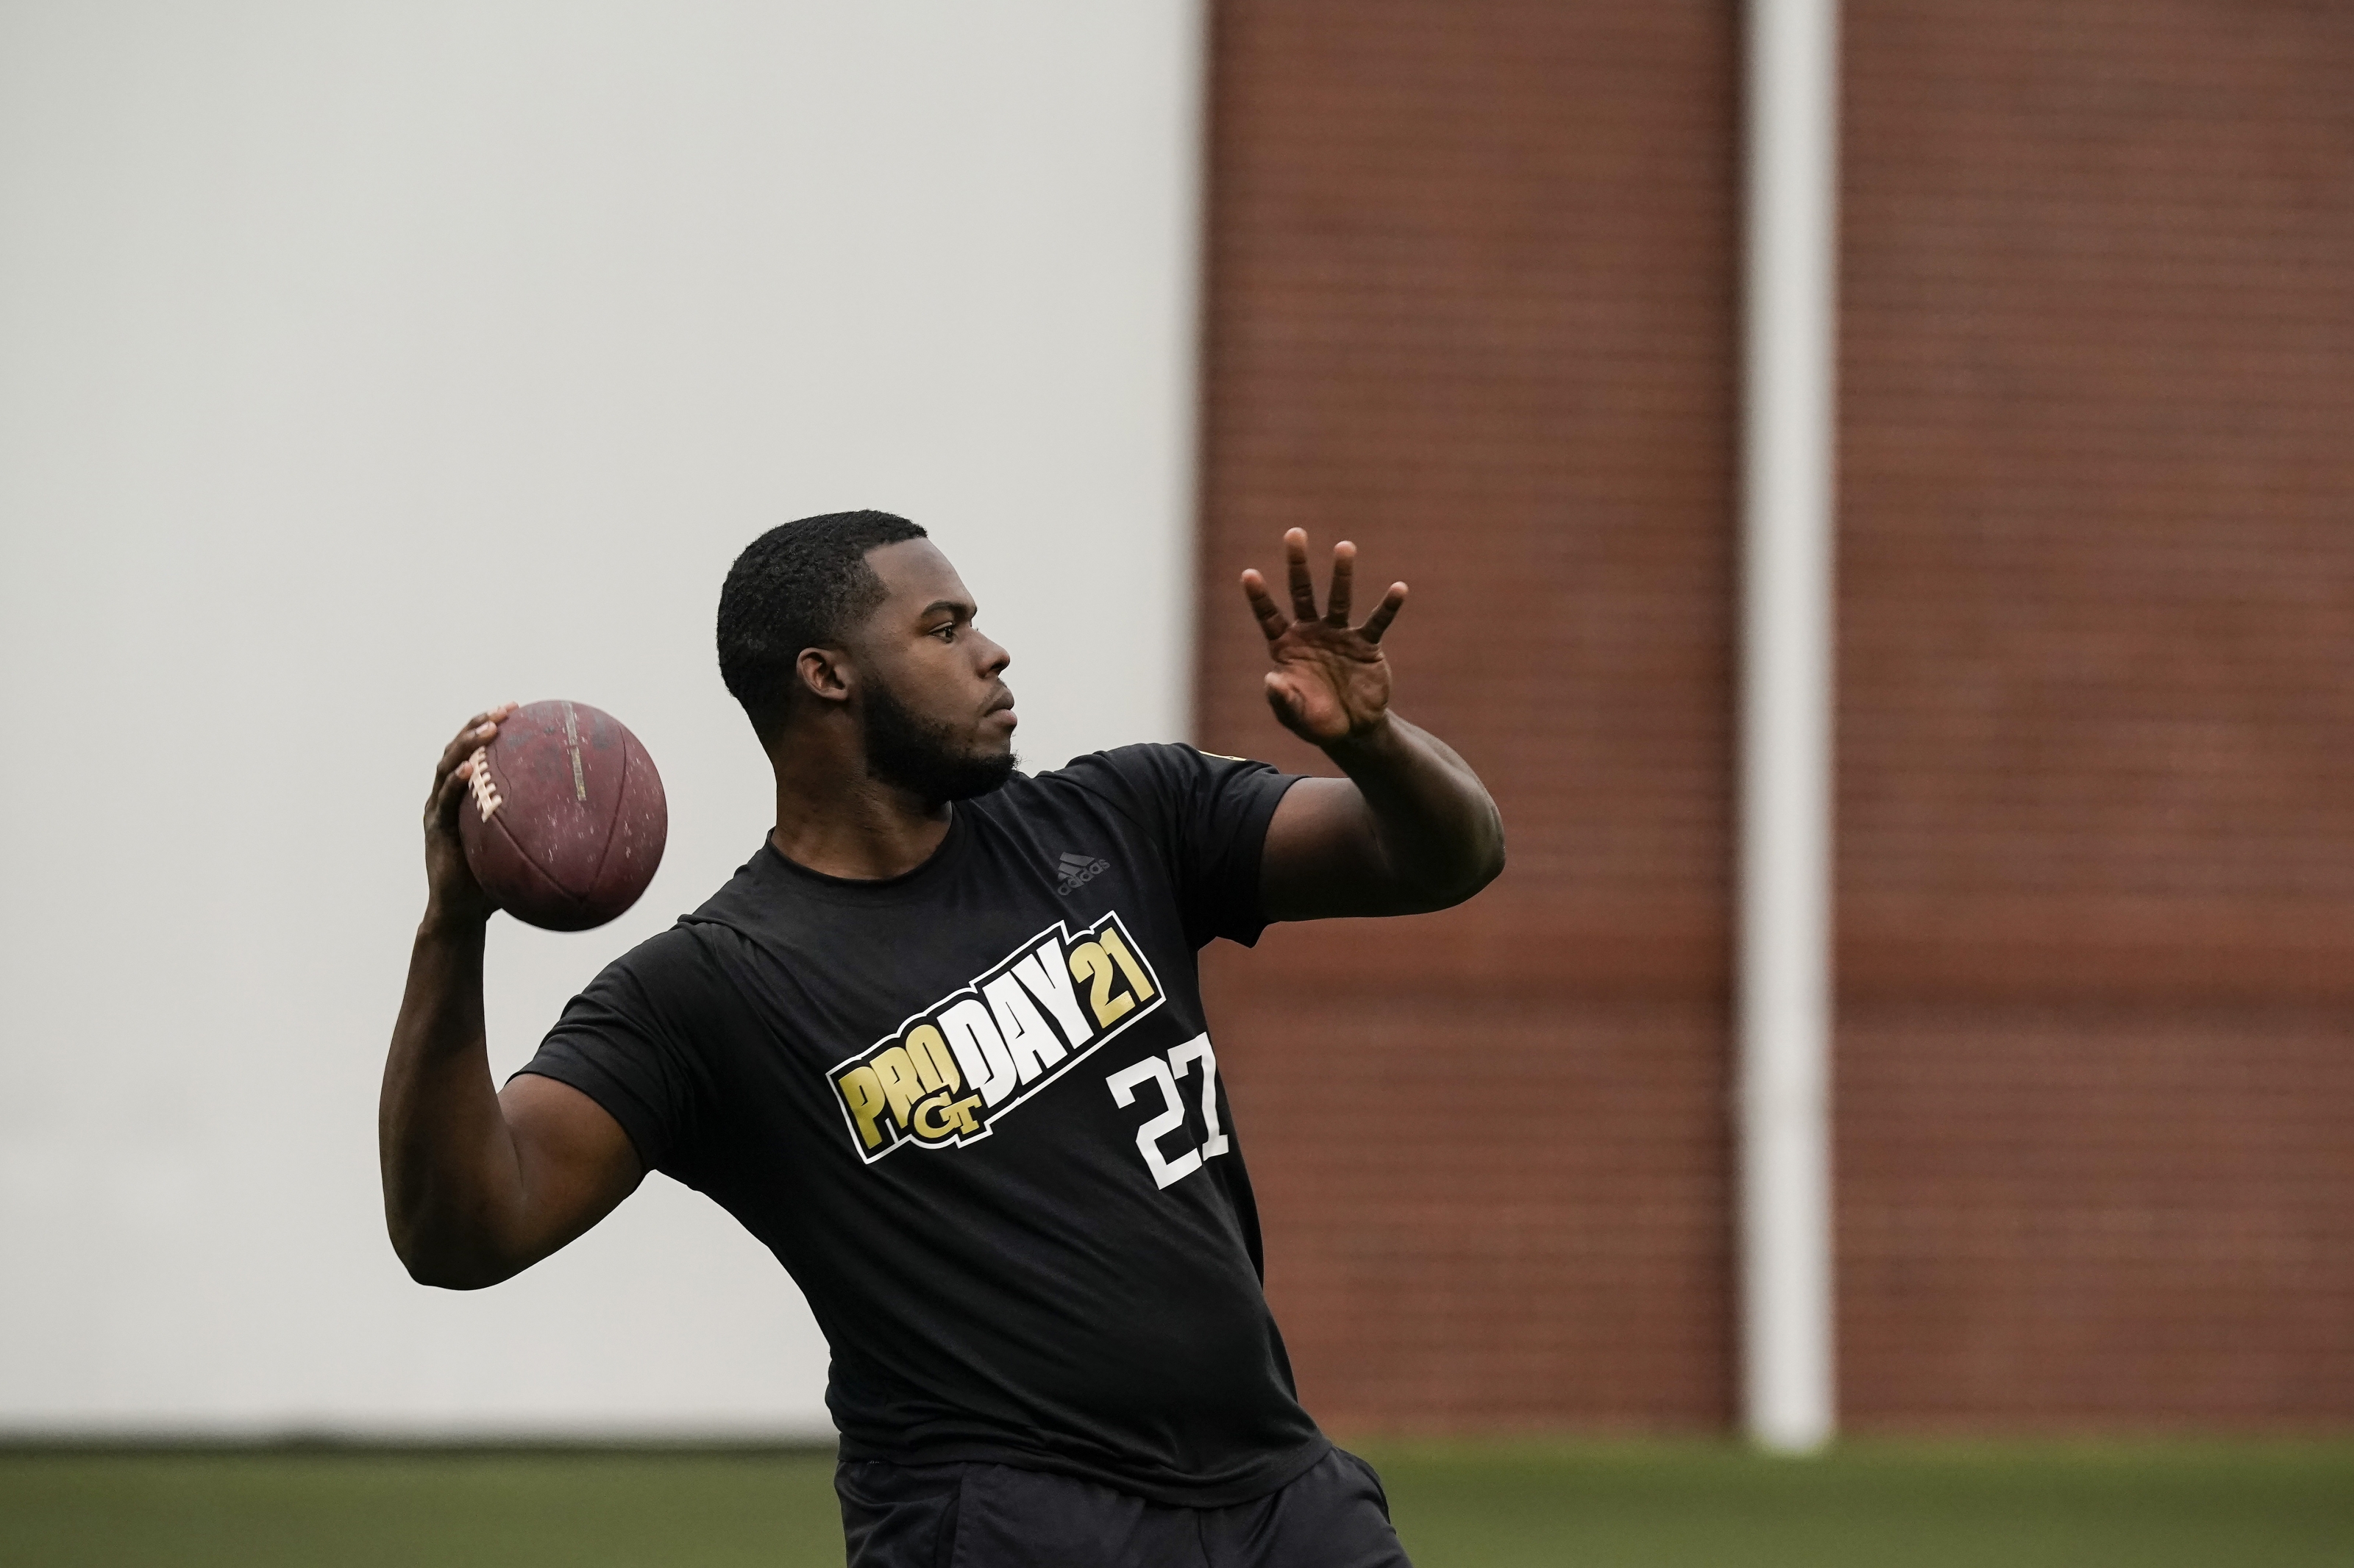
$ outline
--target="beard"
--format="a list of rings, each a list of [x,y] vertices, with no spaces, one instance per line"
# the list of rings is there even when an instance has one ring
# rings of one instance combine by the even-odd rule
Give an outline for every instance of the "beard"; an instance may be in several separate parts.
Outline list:
[[[917,795],[928,807],[987,794],[1003,786],[1016,770],[1017,758],[1010,751],[996,757],[976,757],[957,747],[955,726],[945,723],[932,724],[921,719],[880,683],[875,683],[868,692],[863,719],[867,770],[871,778]]]

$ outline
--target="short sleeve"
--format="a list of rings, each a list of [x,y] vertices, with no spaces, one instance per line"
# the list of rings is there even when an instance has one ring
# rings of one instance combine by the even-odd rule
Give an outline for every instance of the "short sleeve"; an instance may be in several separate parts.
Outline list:
[[[1249,947],[1268,923],[1262,912],[1259,881],[1267,830],[1280,799],[1298,778],[1259,762],[1204,753],[1188,745],[1136,745],[1074,759],[1064,772],[1076,781],[1111,800],[1161,845],[1178,891],[1185,930],[1197,948],[1220,936]]]
[[[519,1072],[550,1078],[580,1090],[615,1118],[631,1139],[642,1165],[694,1185],[701,1107],[708,1102],[706,1069],[694,1046],[693,1006],[705,959],[692,931],[675,927],[651,939],[608,966],[564,1011],[533,1057]]]

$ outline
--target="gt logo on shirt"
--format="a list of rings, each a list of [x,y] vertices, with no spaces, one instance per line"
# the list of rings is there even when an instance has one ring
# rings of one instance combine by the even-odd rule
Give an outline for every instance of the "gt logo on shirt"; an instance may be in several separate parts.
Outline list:
[[[930,1149],[961,1146],[989,1136],[993,1122],[1163,1002],[1161,987],[1113,912],[1073,936],[1062,921],[1025,941],[991,969],[905,1021],[898,1029],[827,1073],[860,1157],[870,1164],[908,1143]]]

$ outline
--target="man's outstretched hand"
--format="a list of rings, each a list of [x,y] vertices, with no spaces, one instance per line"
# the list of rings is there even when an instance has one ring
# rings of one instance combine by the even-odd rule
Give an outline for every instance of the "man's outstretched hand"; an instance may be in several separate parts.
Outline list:
[[[1325,611],[1318,613],[1305,530],[1294,528],[1284,535],[1292,615],[1287,616],[1270,594],[1265,578],[1255,567],[1242,573],[1242,587],[1267,642],[1273,666],[1264,681],[1267,698],[1279,722],[1320,748],[1367,738],[1387,724],[1391,689],[1390,670],[1378,643],[1406,599],[1406,584],[1394,582],[1361,627],[1350,626],[1355,545],[1345,540],[1335,546],[1331,587]]]
[[[1257,569],[1242,574],[1243,588],[1267,641],[1273,667],[1264,679],[1267,697],[1280,723],[1324,750],[1346,778],[1302,778],[1285,790],[1269,822],[1261,863],[1261,908],[1273,920],[1376,916],[1440,909],[1464,900],[1496,875],[1504,863],[1501,818],[1475,773],[1451,748],[1391,711],[1391,673],[1379,642],[1405,601],[1406,586],[1394,582],[1362,626],[1350,626],[1355,546],[1345,540],[1334,547],[1331,583],[1324,613],[1318,614],[1305,531],[1294,528],[1284,536],[1292,615],[1283,613]]]

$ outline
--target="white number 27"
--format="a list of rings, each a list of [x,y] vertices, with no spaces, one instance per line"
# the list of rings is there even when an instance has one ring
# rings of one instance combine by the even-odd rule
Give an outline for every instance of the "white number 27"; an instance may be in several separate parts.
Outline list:
[[[1198,1171],[1204,1160],[1225,1154],[1230,1146],[1219,1121],[1216,1105],[1216,1062],[1207,1033],[1172,1049],[1166,1057],[1147,1057],[1109,1075],[1106,1082],[1118,1107],[1133,1106],[1138,1089],[1149,1080],[1158,1086],[1163,1100],[1163,1109],[1145,1121],[1136,1135],[1137,1145],[1159,1188],[1163,1190]],[[1200,1105],[1208,1137],[1197,1149],[1189,1149],[1172,1160],[1164,1154],[1160,1139],[1180,1128],[1186,1116],[1177,1082],[1198,1064],[1201,1071]]]

